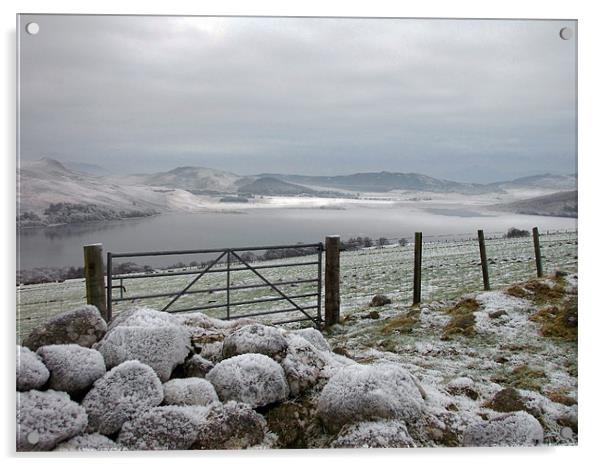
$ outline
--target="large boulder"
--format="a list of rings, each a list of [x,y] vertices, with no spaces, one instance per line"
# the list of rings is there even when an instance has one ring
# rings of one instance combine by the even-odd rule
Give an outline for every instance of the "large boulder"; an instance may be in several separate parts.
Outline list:
[[[28,348],[17,345],[16,352],[17,361],[16,362],[16,386],[18,391],[26,391],[39,388],[43,386],[48,381],[50,374],[47,368],[42,362],[40,357]]]
[[[141,308],[135,308],[122,312],[112,319],[108,326],[108,332],[118,327],[124,326],[133,327],[152,327],[181,326],[178,319],[168,312],[157,311],[149,308],[139,307]]]
[[[50,451],[59,443],[83,432],[87,425],[88,420],[85,409],[71,400],[67,393],[50,390],[43,392],[33,390],[26,392],[17,392],[16,416],[17,436],[17,451]]]
[[[206,378],[213,384],[219,397],[222,402],[233,400],[246,403],[255,408],[286,399],[289,394],[289,388],[283,368],[272,359],[262,354],[243,354],[225,360],[219,363],[208,373]]]
[[[184,373],[186,377],[197,377],[204,378],[209,371],[214,368],[214,363],[198,354],[194,354],[187,359],[184,364],[183,369]]]
[[[347,423],[385,419],[398,419],[406,421],[416,421],[422,416],[424,402],[420,389],[411,374],[397,364],[378,364],[366,366],[356,364],[344,367],[333,375],[320,394],[317,405],[318,414],[327,430],[334,433]]]
[[[107,326],[96,306],[86,305],[76,309],[55,315],[33,329],[23,342],[23,345],[35,351],[41,346],[57,344],[75,344],[86,347],[90,347],[95,343],[101,339],[107,330]]]
[[[54,450],[60,452],[72,452],[101,451],[115,451],[124,450],[124,448],[112,440],[105,436],[97,433],[88,433],[79,435],[59,444]]]
[[[173,379],[167,382],[163,385],[164,395],[164,399],[163,404],[168,405],[185,405],[206,406],[214,402],[220,402],[217,394],[212,384],[203,378],[184,378],[182,379]]]
[[[196,439],[199,426],[206,414],[206,408],[173,406],[161,406],[142,413],[123,425],[118,437],[118,443],[131,450],[182,450],[189,449]]]
[[[378,294],[374,296],[369,304],[370,307],[380,307],[391,303],[392,302],[390,298],[389,299],[386,295],[380,294]]]
[[[225,404],[215,404],[210,407],[199,427],[196,441],[192,445],[193,449],[215,450],[220,449],[244,449],[262,442],[266,432],[266,420],[248,405],[231,401]]]
[[[331,351],[330,345],[324,337],[321,332],[312,327],[296,330],[290,333],[300,336],[305,339],[320,351]]]
[[[399,448],[414,447],[415,445],[404,423],[398,420],[388,420],[390,421],[366,422],[350,424],[342,429],[336,438],[331,444],[331,448]]]
[[[535,417],[523,411],[518,411],[510,414],[506,414],[495,417],[489,420],[480,421],[468,426],[464,433],[463,445],[468,447],[521,446],[535,446],[543,444],[543,431],[542,427]]]
[[[111,368],[129,360],[137,360],[153,368],[159,376],[162,381],[168,381],[173,370],[177,365],[184,362],[190,351],[190,338],[188,332],[180,326],[155,327],[151,326],[124,326],[114,327],[95,347],[104,357],[107,368]]]
[[[279,359],[283,356],[287,348],[287,342],[280,329],[260,324],[253,324],[244,326],[228,335],[224,340],[223,345],[223,357],[227,358],[238,355],[252,353],[263,354],[272,358]]]
[[[106,435],[110,435],[118,431],[123,423],[132,419],[151,408],[160,404],[163,399],[163,390],[161,382],[152,368],[137,361],[127,361],[112,369],[103,377],[95,382],[92,388],[83,399],[82,404],[88,414],[90,428]]]
[[[91,386],[93,382],[105,375],[106,369],[103,357],[98,351],[73,344],[66,345],[50,345],[41,347],[36,351],[50,371],[49,387],[53,389],[67,392],[71,394],[76,394],[81,392]]]
[[[320,378],[321,371],[326,364],[325,360],[317,349],[307,340],[295,334],[287,335],[288,346],[286,355],[280,364],[283,368],[290,388],[290,394],[295,397],[317,384]]]

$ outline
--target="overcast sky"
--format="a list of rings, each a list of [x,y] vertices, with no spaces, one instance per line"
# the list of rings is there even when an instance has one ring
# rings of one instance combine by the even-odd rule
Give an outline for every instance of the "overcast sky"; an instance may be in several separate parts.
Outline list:
[[[102,17],[87,16],[25,16],[21,24],[38,21],[41,31],[34,37],[21,32],[21,155],[25,160],[43,157],[97,164],[115,172],[154,172],[185,165],[205,166],[246,174],[269,172],[331,175],[383,170],[420,173],[461,181],[489,182],[540,173],[575,173],[576,169],[576,40],[561,40],[559,29],[576,24],[566,21],[500,21],[367,19]]]

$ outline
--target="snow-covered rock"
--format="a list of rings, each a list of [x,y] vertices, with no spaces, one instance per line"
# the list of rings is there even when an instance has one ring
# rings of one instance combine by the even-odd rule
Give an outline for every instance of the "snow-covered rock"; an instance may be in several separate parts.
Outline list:
[[[182,450],[190,448],[196,439],[199,426],[206,414],[206,408],[196,407],[170,406],[161,406],[142,413],[123,425],[118,437],[117,442],[129,449],[136,450]]]
[[[297,396],[306,390],[316,385],[320,377],[321,371],[324,367],[326,363],[319,351],[309,341],[298,335],[294,334],[287,335],[288,346],[286,355],[280,363],[285,372],[291,396]]]
[[[223,349],[223,357],[227,358],[238,355],[252,353],[263,354],[272,358],[281,358],[285,353],[287,346],[287,342],[281,330],[277,328],[259,324],[253,324],[242,327],[228,335],[224,340]]]
[[[73,394],[80,392],[91,386],[93,382],[105,375],[106,371],[105,363],[102,356],[98,351],[73,344],[66,345],[50,345],[40,347],[37,352],[50,372],[49,387],[56,390],[63,391]]]
[[[225,360],[219,363],[208,373],[206,378],[213,384],[222,402],[233,400],[247,403],[255,408],[286,399],[289,393],[289,388],[283,368],[273,360],[262,354],[243,354]]]
[[[163,384],[164,398],[163,404],[168,405],[193,405],[206,406],[214,402],[220,402],[217,394],[212,384],[203,378],[185,378],[181,379],[173,379]]]
[[[184,362],[190,351],[190,338],[188,332],[181,327],[176,325],[163,327],[143,326],[129,326],[121,325],[112,329],[95,347],[104,357],[107,368],[111,368],[129,360],[137,360],[153,368],[157,373],[162,381],[168,381],[173,370],[177,365]]]
[[[58,314],[52,317],[35,327],[25,339],[23,345],[35,351],[42,346],[56,344],[69,344],[71,343],[86,347],[90,347],[104,336],[107,326],[96,306],[86,305],[76,309]]]
[[[130,420],[151,408],[160,404],[163,399],[163,391],[161,382],[152,368],[137,361],[126,361],[108,372],[105,376],[95,382],[92,388],[86,395],[82,404],[88,414],[90,428],[106,435],[111,435],[120,429],[123,423]]]
[[[223,358],[222,353],[223,341],[226,335],[223,330],[210,328],[210,329],[202,327],[188,327],[186,329],[190,332],[192,345],[194,352],[215,363],[221,361]]]
[[[210,406],[206,416],[199,426],[197,439],[192,446],[193,449],[244,449],[262,442],[266,433],[266,420],[247,404],[231,401],[225,404],[214,404]]]
[[[398,419],[406,421],[414,421],[421,417],[423,411],[424,401],[420,390],[411,374],[397,364],[376,364],[371,366],[355,365],[345,366],[334,375],[325,386],[318,399],[317,408],[318,414],[328,431],[336,432],[344,425],[348,423],[384,419]]]
[[[404,423],[398,420],[390,420],[388,421],[378,421],[350,424],[344,427],[330,446],[333,448],[397,448],[414,447],[415,445]]]
[[[311,327],[302,329],[296,330],[290,333],[298,335],[305,339],[319,350],[324,351],[331,351],[330,345],[324,337],[321,332]]]
[[[129,327],[151,327],[180,326],[179,320],[167,312],[159,311],[142,307],[130,309],[119,314],[109,323],[108,328],[109,332],[115,328],[124,326]]]
[[[223,341],[215,341],[213,342],[205,343],[201,345],[194,343],[196,353],[203,358],[208,360],[214,363],[220,362],[223,358],[222,353],[223,345]]]
[[[18,391],[26,391],[42,387],[47,381],[50,375],[48,370],[41,360],[42,359],[28,348],[17,345],[16,352],[16,386]]]
[[[16,416],[17,436],[17,451],[50,451],[59,443],[83,432],[86,427],[88,420],[85,410],[70,399],[67,393],[50,390],[43,392],[33,390],[26,392],[17,392]]]
[[[534,446],[543,444],[543,431],[542,427],[535,417],[523,411],[519,411],[508,414],[501,415],[486,421],[480,421],[469,426],[465,429],[463,444],[468,447],[499,446]]]
[[[214,367],[214,363],[198,354],[194,354],[185,361],[183,369],[186,377],[205,377],[208,372]]]
[[[88,433],[79,435],[59,444],[54,450],[59,452],[78,451],[82,452],[87,451],[117,451],[125,449],[112,440],[105,436],[97,433]]]

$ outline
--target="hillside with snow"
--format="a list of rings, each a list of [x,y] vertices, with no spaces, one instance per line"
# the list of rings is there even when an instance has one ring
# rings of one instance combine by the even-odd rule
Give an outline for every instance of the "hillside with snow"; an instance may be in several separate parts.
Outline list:
[[[21,226],[41,226],[58,223],[45,212],[53,204],[68,204],[67,213],[59,218],[77,221],[107,220],[169,212],[219,211],[260,207],[279,208],[306,207],[341,207],[340,203],[368,204],[373,207],[392,202],[423,198],[454,199],[459,203],[489,205],[519,202],[540,196],[553,194],[562,187],[576,184],[576,177],[545,175],[525,178],[505,183],[487,184],[461,183],[433,178],[424,175],[386,172],[333,176],[270,175],[242,176],[224,171],[200,167],[179,167],[169,171],[151,174],[117,175],[99,176],[85,171],[86,167],[72,164],[68,167],[50,157],[34,161],[23,161],[17,173],[17,192]],[[540,215],[556,215],[543,200],[530,202],[528,209],[512,207],[511,211],[534,213]],[[232,196],[240,193],[252,196],[243,203],[219,203],[224,196]],[[93,166],[88,172],[101,173],[103,167]]]

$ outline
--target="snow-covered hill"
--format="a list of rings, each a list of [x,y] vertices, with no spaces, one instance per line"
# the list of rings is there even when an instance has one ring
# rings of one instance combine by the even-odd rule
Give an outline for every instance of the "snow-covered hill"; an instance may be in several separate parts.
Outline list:
[[[40,214],[52,204],[63,203],[89,204],[121,211],[145,211],[149,210],[161,212],[172,210],[190,210],[199,208],[199,201],[193,194],[181,189],[162,190],[150,186],[119,183],[108,178],[98,177],[70,170],[58,161],[48,158],[43,158],[36,161],[22,163],[17,178],[17,194],[21,212],[33,212]]]

